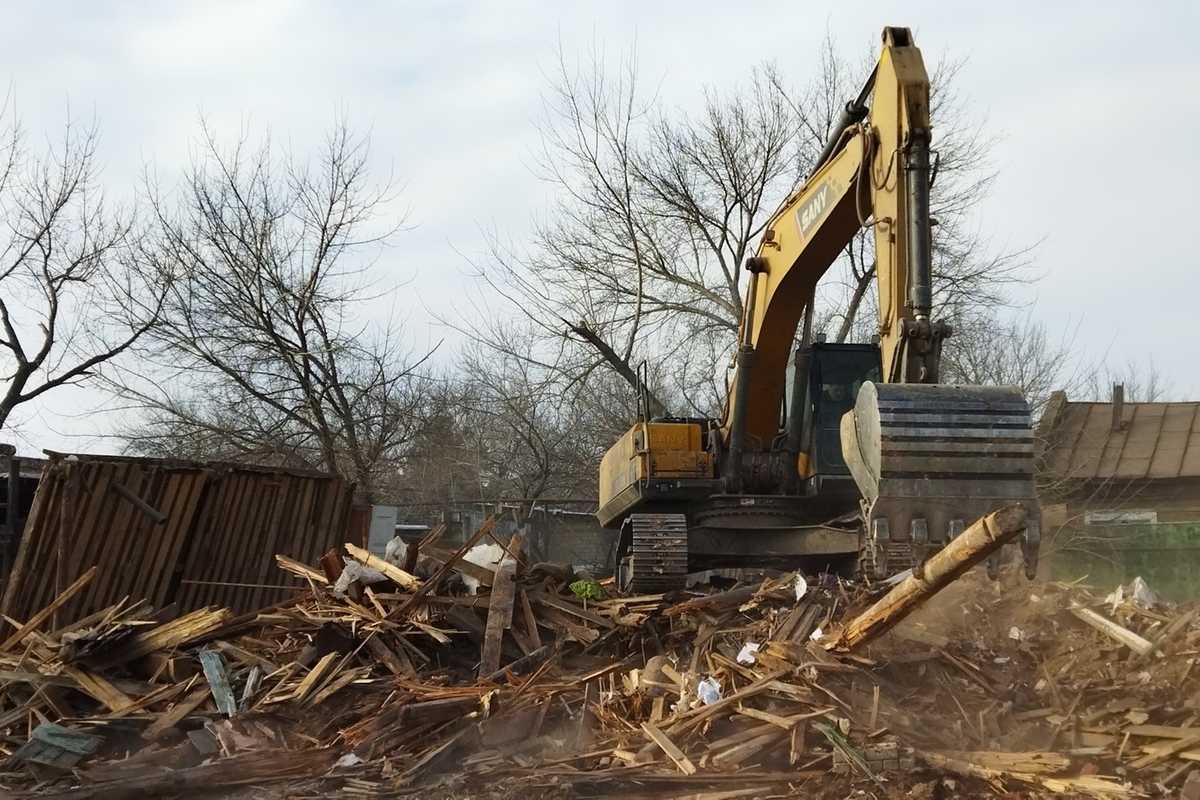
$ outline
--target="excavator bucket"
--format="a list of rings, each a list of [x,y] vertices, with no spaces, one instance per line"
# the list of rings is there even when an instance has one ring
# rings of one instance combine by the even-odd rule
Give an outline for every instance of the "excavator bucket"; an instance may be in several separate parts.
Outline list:
[[[1025,571],[1031,579],[1036,572],[1040,531],[1040,512],[1034,482],[1034,439],[1030,408],[1017,388],[867,382],[861,387],[853,410],[842,417],[841,436],[845,460],[863,495],[866,519],[865,567],[882,578],[910,566],[919,577],[925,556],[932,549],[938,549],[978,518],[1009,503],[1020,502],[1027,508],[1030,520],[1022,540]],[[988,563],[988,572],[995,578],[999,566],[998,558]]]

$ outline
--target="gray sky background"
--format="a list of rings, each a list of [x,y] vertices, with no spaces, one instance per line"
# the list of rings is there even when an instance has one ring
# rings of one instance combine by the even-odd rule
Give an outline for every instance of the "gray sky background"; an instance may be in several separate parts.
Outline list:
[[[598,46],[612,61],[636,46],[642,77],[668,104],[695,108],[705,85],[728,89],[747,79],[751,66],[769,58],[797,86],[814,70],[826,30],[854,58],[872,48],[884,24],[911,26],[929,63],[940,53],[970,57],[958,87],[1005,137],[994,156],[1003,172],[978,221],[997,242],[1042,243],[1036,265],[1043,279],[1026,290],[1036,318],[1071,336],[1087,359],[1154,360],[1180,398],[1200,394],[1191,329],[1200,288],[1192,228],[1200,214],[1200,153],[1193,133],[1200,128],[1200,51],[1194,40],[1200,9],[1196,3],[1016,2],[982,4],[958,2],[553,2],[538,0],[491,2],[318,2],[254,0],[195,2],[29,2],[0,4],[0,67],[31,136],[55,138],[68,115],[101,122],[103,180],[113,195],[132,192],[143,164],[151,162],[166,175],[188,160],[202,111],[226,141],[247,127],[253,139],[266,132],[300,152],[317,147],[340,108],[356,129],[371,135],[373,156],[381,176],[394,169],[417,224],[378,264],[380,286],[402,285],[391,300],[420,345],[444,337],[428,311],[451,314],[473,287],[468,260],[484,251],[484,228],[519,242],[548,198],[529,168],[543,92],[559,46],[570,59]],[[16,429],[0,435],[29,453],[41,448],[112,451],[96,394],[70,389],[16,415]]]

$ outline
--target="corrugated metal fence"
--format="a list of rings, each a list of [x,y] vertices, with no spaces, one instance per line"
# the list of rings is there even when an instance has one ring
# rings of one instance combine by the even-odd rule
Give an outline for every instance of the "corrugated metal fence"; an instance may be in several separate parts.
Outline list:
[[[95,564],[100,568],[95,579],[60,610],[64,620],[84,617],[123,599],[145,599],[158,609],[175,602],[182,611],[218,604],[241,614],[285,599],[299,582],[276,566],[274,556],[278,553],[312,564],[325,552],[343,543],[354,485],[334,476],[237,465],[82,456],[53,460],[43,472],[4,593],[0,612],[21,622],[48,604],[60,590]]]

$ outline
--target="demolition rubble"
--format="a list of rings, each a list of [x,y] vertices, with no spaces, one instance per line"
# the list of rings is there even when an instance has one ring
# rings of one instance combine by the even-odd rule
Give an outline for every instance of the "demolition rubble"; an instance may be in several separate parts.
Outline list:
[[[309,590],[250,614],[209,607],[182,615],[129,600],[82,619],[58,620],[55,612],[97,575],[91,569],[27,620],[8,620],[0,647],[0,783],[13,797],[116,798],[192,794],[277,785],[278,797],[586,797],[620,793],[627,797],[916,796],[1067,794],[1100,797],[1179,796],[1200,756],[1200,710],[1193,668],[1200,650],[1200,607],[1169,607],[1141,582],[1121,588],[1030,582],[1006,574],[996,583],[970,567],[1024,525],[1018,507],[991,514],[925,565],[923,574],[880,586],[788,573],[740,583],[713,578],[708,585],[665,595],[621,596],[609,583],[575,575],[569,566],[527,563],[520,535],[493,538],[491,519],[457,549],[438,542],[439,530],[383,559],[351,545],[310,565],[279,557],[280,567],[307,580]]]

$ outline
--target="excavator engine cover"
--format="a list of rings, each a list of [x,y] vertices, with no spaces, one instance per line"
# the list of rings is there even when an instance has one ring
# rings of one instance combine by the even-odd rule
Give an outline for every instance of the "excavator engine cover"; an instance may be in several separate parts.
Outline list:
[[[1040,533],[1040,513],[1034,484],[1034,438],[1030,407],[1017,387],[866,383],[859,390],[854,408],[841,419],[842,452],[865,501],[868,561],[879,575],[891,573],[899,549],[909,550],[912,568],[918,574],[927,551],[941,547],[979,517],[1013,502],[1021,502],[1028,509],[1030,522],[1023,540],[1026,574],[1035,574]],[[989,573],[999,568],[997,560],[989,565]]]

